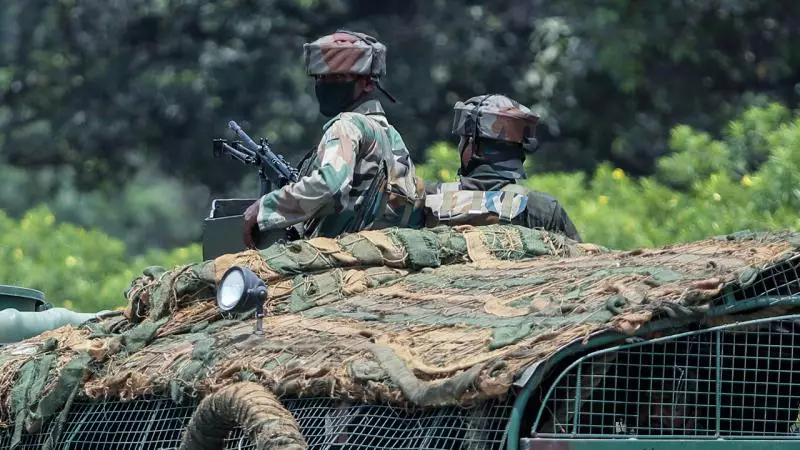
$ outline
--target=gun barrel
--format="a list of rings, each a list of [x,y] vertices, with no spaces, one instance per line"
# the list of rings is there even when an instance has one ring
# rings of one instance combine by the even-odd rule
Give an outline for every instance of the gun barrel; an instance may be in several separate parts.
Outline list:
[[[281,156],[275,154],[268,145],[263,145],[262,147],[266,161],[270,166],[275,171],[282,177],[292,182],[297,181],[297,172],[290,167]]]
[[[243,140],[247,147],[254,151],[258,151],[259,146],[249,137],[235,121],[231,120],[228,124],[229,128],[233,130],[239,138]]]
[[[247,165],[257,165],[259,160],[258,155],[254,152],[243,146],[239,143],[235,143],[232,145],[226,142],[220,142],[219,156],[227,155]]]
[[[243,143],[234,143],[233,147],[221,140],[221,142],[215,142],[215,153],[225,153],[247,164],[256,165],[265,165],[281,179],[291,182],[295,182],[299,177],[298,171],[286,162],[284,158],[280,155],[275,154],[270,147],[269,142],[264,138],[261,139],[261,144],[256,144],[238,124],[231,119],[228,123],[229,128],[235,132],[237,136]]]

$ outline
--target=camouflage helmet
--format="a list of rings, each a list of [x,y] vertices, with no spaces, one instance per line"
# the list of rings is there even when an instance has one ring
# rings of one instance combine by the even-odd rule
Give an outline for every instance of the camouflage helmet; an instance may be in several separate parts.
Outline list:
[[[343,30],[339,30],[332,34],[321,37],[313,42],[304,44],[304,58],[307,74],[312,76],[334,74],[368,75],[377,78],[384,76],[386,72],[386,46],[373,37],[366,34]]]
[[[496,140],[520,144],[527,151],[533,151],[536,145],[535,133],[539,120],[539,116],[523,105],[503,95],[495,94],[488,94],[470,98],[464,102],[458,101],[453,108],[455,112],[452,128],[452,133],[460,136],[486,138]]]

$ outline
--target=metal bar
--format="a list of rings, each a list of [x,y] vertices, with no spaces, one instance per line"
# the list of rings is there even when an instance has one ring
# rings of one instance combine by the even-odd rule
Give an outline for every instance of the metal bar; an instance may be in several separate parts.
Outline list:
[[[162,405],[163,402],[159,402],[158,408],[154,408],[150,411],[146,426],[142,433],[142,436],[147,437],[152,431],[156,423],[156,419],[163,406]],[[146,440],[144,440],[138,444],[137,450],[144,450],[148,443]]]
[[[788,441],[793,442],[797,445],[800,445],[800,436],[795,437],[786,435],[778,436],[728,436],[719,438],[714,436],[673,436],[643,437],[629,436],[623,437],[604,434],[589,434],[581,435],[581,439],[575,439],[562,434],[544,433],[540,433],[538,438],[522,438],[521,441],[529,440],[540,441],[558,441],[565,442],[600,441],[625,442],[630,441],[636,442],[653,441],[667,441],[671,442],[688,440],[708,442],[715,441],[737,442],[742,441],[760,441],[765,442]]]
[[[718,329],[715,333],[716,341],[716,352],[715,363],[716,380],[715,395],[716,399],[715,412],[715,436],[718,437],[721,435],[721,429],[722,387],[722,337],[721,333]]]
[[[764,450],[768,445],[770,450],[779,449],[796,449],[799,445],[798,441],[730,440],[695,440],[629,439],[624,440],[616,439],[601,440],[597,439],[573,440],[523,439],[521,443],[521,449],[540,450],[562,450],[566,449],[575,450],[615,450],[624,449],[647,450],[691,450],[695,449],[702,450],[714,449],[727,450]]]
[[[600,347],[624,340],[630,336],[614,331],[604,331],[589,337],[589,342],[584,343],[585,338],[580,338],[567,345],[552,356],[536,366],[534,372],[530,374],[516,397],[509,420],[506,427],[506,450],[519,450],[521,435],[522,419],[533,392],[539,387],[545,375],[550,372],[552,368],[570,356],[588,349]],[[696,323],[697,319],[692,317],[682,317],[684,318],[661,320],[646,324],[636,333],[643,334],[671,329],[692,323]],[[541,420],[542,408],[537,413],[528,435],[534,435]]]
[[[790,434],[773,428],[778,425],[778,414],[785,415],[787,407],[775,403],[786,396],[775,390],[779,381],[766,378],[766,371],[775,374],[790,372],[782,363],[787,357],[777,353],[797,331],[779,332],[764,326],[774,322],[800,322],[800,313],[732,323],[703,330],[688,331],[645,341],[596,350],[574,361],[556,377],[539,406],[531,433],[535,438],[560,437],[573,442],[573,438],[611,437],[603,431],[607,426],[605,417],[591,409],[587,415],[581,415],[581,396],[568,390],[565,398],[564,383],[575,377],[578,390],[582,389],[581,376],[584,365],[611,353],[627,353],[627,370],[617,376],[626,377],[644,376],[653,384],[632,388],[637,391],[650,392],[658,397],[654,402],[648,394],[642,399],[623,400],[645,415],[638,418],[640,435],[671,441],[690,437],[706,441],[726,436],[726,441],[770,439],[794,439]],[[562,400],[575,401],[576,409],[573,413],[573,431],[564,434],[540,432],[543,414],[552,408],[552,401]],[[734,391],[725,395],[723,369],[731,357],[733,376],[749,376],[731,381],[749,387],[738,394]],[[613,383],[604,388],[610,396],[604,394],[596,402],[615,402],[630,389]],[[744,421],[748,418],[756,420],[740,430],[728,420]],[[515,408],[526,408],[527,404],[519,404],[526,390],[535,388],[529,384],[518,398]],[[674,401],[674,395],[692,394],[692,400]],[[545,374],[531,375],[530,383],[539,383]],[[751,400],[749,406],[739,403],[742,394]],[[690,350],[695,344],[704,350],[696,354]],[[705,378],[707,388],[699,388],[697,382]],[[767,428],[761,432],[755,427],[763,423]],[[712,391],[708,385],[712,379],[716,383]],[[671,411],[663,411],[658,408],[671,406]],[[669,367],[675,367],[679,373],[672,374]],[[578,421],[587,416],[586,425]],[[509,435],[514,432],[509,424]],[[729,416],[731,407],[735,415]],[[697,378],[702,371],[704,378]]]
[[[574,412],[572,434],[577,436],[578,430],[578,426],[579,414],[581,406],[580,402],[581,396],[581,378],[583,366],[582,364],[577,367],[576,381],[575,396]]]
[[[800,305],[800,296],[795,295],[789,296],[764,296],[743,300],[737,301],[731,305],[722,305],[709,308],[705,315],[710,317],[714,317],[734,314],[753,309],[761,309],[769,307],[782,306],[796,306]]]

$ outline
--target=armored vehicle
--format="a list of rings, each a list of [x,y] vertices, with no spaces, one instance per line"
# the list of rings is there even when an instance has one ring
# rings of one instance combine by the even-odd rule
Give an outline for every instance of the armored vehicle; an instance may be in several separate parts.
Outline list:
[[[800,336],[797,308],[800,298],[800,233],[743,233],[661,248],[620,251],[570,241],[561,235],[509,225],[364,231],[333,239],[320,238],[275,244],[263,249],[223,254],[208,260],[177,268],[147,268],[127,289],[124,315],[48,331],[0,349],[0,448],[91,449],[246,449],[547,449],[786,448],[800,444],[800,371],[794,371]]]

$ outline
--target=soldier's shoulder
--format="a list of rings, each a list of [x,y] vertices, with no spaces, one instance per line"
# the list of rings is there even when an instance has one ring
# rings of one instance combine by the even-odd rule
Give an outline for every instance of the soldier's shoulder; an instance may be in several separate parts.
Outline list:
[[[550,210],[561,209],[561,205],[559,201],[553,196],[547,193],[539,191],[533,190],[528,190],[528,200],[529,208],[534,207],[540,209],[548,209]]]
[[[362,124],[370,122],[367,115],[357,112],[342,112],[330,119],[323,127],[325,129],[329,128],[338,122],[343,123],[347,123]]]
[[[540,191],[529,189],[527,195],[532,199],[536,199],[552,201],[558,201],[555,197],[548,193]]]

